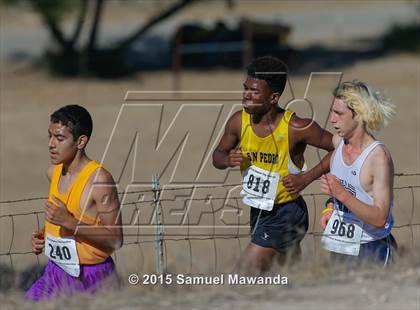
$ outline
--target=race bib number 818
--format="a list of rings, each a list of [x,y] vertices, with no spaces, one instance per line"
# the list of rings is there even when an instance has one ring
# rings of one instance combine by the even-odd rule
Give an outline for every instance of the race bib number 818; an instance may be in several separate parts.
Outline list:
[[[243,198],[243,202],[247,205],[256,208],[270,211],[273,207],[276,195],[278,184],[280,177],[278,173],[273,172],[265,170],[255,166],[251,166],[244,172],[243,181],[241,195]]]

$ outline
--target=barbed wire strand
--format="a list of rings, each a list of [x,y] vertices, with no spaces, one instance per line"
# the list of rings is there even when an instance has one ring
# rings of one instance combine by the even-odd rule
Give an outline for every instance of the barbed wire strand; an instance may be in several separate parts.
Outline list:
[[[186,187],[182,187],[164,188],[163,191],[175,191],[188,189],[203,188],[228,187],[232,187],[242,185],[242,183],[237,183],[235,184],[227,184],[209,185],[205,185],[197,186],[197,185]],[[4,200],[0,201],[0,204],[2,204],[24,202],[40,200],[44,200],[48,198],[49,197],[43,196],[39,197],[34,197],[12,200]],[[127,194],[148,193],[150,193],[153,191],[149,189],[145,190],[134,191],[128,192],[122,191],[117,193],[121,195]],[[394,176],[397,177],[403,177],[420,176],[420,172],[415,172],[417,173],[395,173]]]
[[[232,236],[216,236],[216,211],[213,202],[221,200],[227,201],[232,198],[236,203],[236,208],[238,214],[241,207],[238,200],[242,197],[208,197],[202,198],[184,198],[183,203],[189,202],[189,209],[193,201],[209,201],[212,212],[212,221],[213,223],[212,236],[204,237],[197,237],[191,236],[190,226],[190,215],[187,211],[187,237],[173,238],[163,232],[162,239],[164,245],[165,271],[168,267],[168,246],[167,242],[172,242],[187,241],[190,256],[189,269],[190,274],[193,269],[193,261],[192,242],[196,241],[211,240],[214,252],[214,272],[216,273],[218,269],[217,244],[217,240],[230,240],[235,239],[238,241],[239,249],[242,249],[241,239],[249,237],[249,235],[240,235],[240,216],[237,217],[237,227],[236,234]],[[0,256],[8,256],[12,271],[15,265],[13,260],[13,256],[18,255],[34,255],[33,251],[12,251],[15,239],[15,217],[31,215],[35,216],[37,230],[40,231],[40,222],[39,215],[44,213],[44,211],[34,211],[30,212],[25,212],[1,215],[0,219],[6,217],[10,218],[11,226],[11,238],[7,252],[0,253]],[[139,255],[144,265],[144,256],[142,246],[144,244],[155,242],[147,240],[140,241],[140,221],[141,205],[153,203],[153,200],[146,200],[121,204],[123,206],[134,205],[136,214],[137,226],[136,241],[132,242],[125,242],[123,246],[136,245],[139,250]],[[411,203],[410,218],[408,224],[394,225],[394,229],[410,228],[411,236],[411,245],[414,249],[415,240],[414,227],[420,226],[420,223],[413,223],[415,210],[415,199],[414,188],[420,188],[420,185],[410,185],[408,186],[394,187],[394,190],[398,191],[406,189],[410,189]],[[313,236],[314,246],[314,251],[317,252],[317,245],[316,238],[321,237],[324,233],[315,231],[316,224],[317,206],[316,197],[327,196],[322,193],[310,193],[301,195],[305,197],[311,197],[315,214],[312,223],[312,231],[306,233],[306,235]],[[242,184],[226,184],[228,185],[208,186],[197,186],[165,189],[162,191],[168,191],[203,188],[216,188],[237,186]],[[0,201],[0,204],[24,202],[46,199],[46,197],[37,197],[24,199]],[[400,177],[406,176],[408,177],[420,175],[420,173],[396,173],[395,176]],[[158,200],[160,203],[165,202],[173,202],[180,201],[179,196],[172,199],[167,198]],[[147,192],[152,193],[151,189],[142,191],[128,192],[121,194],[130,194]],[[41,266],[39,256],[36,254],[37,264],[39,268]],[[117,262],[117,253],[115,252],[115,259]],[[163,228],[165,226],[163,221]]]

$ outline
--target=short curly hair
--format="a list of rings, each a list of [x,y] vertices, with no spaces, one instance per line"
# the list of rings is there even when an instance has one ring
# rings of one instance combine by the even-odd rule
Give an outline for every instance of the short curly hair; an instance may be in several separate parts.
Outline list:
[[[287,82],[288,70],[286,65],[282,61],[275,57],[271,56],[265,56],[254,59],[246,68],[248,76],[266,81],[271,91],[280,93],[281,96],[285,88]]]
[[[82,135],[86,135],[89,139],[92,133],[92,129],[93,125],[91,116],[85,108],[78,105],[68,105],[59,109],[53,113],[50,117],[50,121],[54,123],[60,123],[69,128],[73,136],[74,142]]]

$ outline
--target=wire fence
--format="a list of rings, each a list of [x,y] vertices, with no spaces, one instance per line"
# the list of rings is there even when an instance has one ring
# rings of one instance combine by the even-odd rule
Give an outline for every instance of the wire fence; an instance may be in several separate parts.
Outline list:
[[[171,243],[186,242],[188,262],[183,261],[191,274],[193,267],[193,243],[207,241],[212,243],[212,251],[205,255],[214,255],[214,261],[213,272],[219,271],[218,241],[228,240],[233,241],[242,249],[244,242],[248,242],[250,234],[249,221],[242,211],[246,210],[241,203],[242,198],[238,195],[233,195],[242,187],[242,183],[234,184],[189,186],[166,188],[161,189],[155,178],[151,189],[132,191],[120,192],[122,215],[126,215],[123,221],[124,239],[123,249],[130,246],[139,249],[139,256],[144,258],[142,247],[149,245],[154,246],[154,251],[147,254],[154,255],[154,265],[156,273],[161,273],[168,268],[168,248]],[[45,201],[48,197],[32,197],[23,199],[0,201],[1,212],[0,220],[8,220],[10,227],[10,241],[6,244],[1,245],[5,248],[0,249],[0,258],[8,258],[10,269],[15,270],[15,257],[25,255],[34,255],[30,248],[23,251],[14,250],[14,244],[17,236],[21,234],[20,229],[27,228],[16,225],[17,218],[27,216],[32,217],[35,226],[38,230],[42,227],[44,210],[3,214],[3,209],[7,206],[13,206],[16,211],[16,205],[21,204]],[[400,196],[409,202],[397,208],[404,208],[404,212],[409,214],[409,222],[398,225],[394,225],[393,229],[409,229],[411,237],[410,244],[413,249],[415,245],[415,230],[420,223],[415,221],[415,210],[419,208],[415,193],[420,185],[394,186],[394,201]],[[309,210],[313,210],[315,216],[312,216],[310,228],[306,235],[313,239],[314,248],[322,235],[322,231],[318,228],[317,219],[327,197],[322,193],[307,193],[302,195],[305,199]],[[396,178],[419,177],[420,173],[395,173]],[[222,191],[226,194],[216,196],[211,190]],[[41,268],[40,257],[36,255],[37,265]],[[120,250],[114,253],[114,259],[118,260]],[[227,225],[224,212],[230,222]]]

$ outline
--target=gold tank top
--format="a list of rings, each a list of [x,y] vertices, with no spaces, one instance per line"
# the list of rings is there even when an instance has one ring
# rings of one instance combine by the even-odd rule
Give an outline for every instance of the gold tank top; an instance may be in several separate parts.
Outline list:
[[[72,183],[67,192],[63,194],[59,192],[59,183],[62,172],[63,165],[61,164],[55,166],[52,176],[51,181],[48,200],[55,204],[51,197],[53,195],[55,196],[65,203],[68,211],[77,219],[88,225],[101,225],[101,221],[98,217],[97,219],[82,213],[82,208],[80,204],[81,197],[84,189],[92,174],[101,166],[96,161],[90,161],[83,169]],[[106,260],[112,253],[110,250],[102,249],[90,242],[75,236],[77,252],[79,257],[80,264],[97,264]],[[55,237],[61,237],[72,236],[73,233],[62,227],[45,221],[45,233]]]
[[[251,125],[251,115],[243,110],[242,115],[241,140],[240,145],[242,150],[243,162],[240,168],[242,174],[251,165],[273,172],[280,174],[280,180],[278,183],[275,200],[275,204],[283,203],[294,200],[298,197],[298,194],[290,194],[282,184],[282,179],[289,174],[297,174],[302,172],[302,168],[297,167],[293,162],[289,154],[288,131],[289,122],[294,113],[294,111],[286,110],[276,129],[269,135],[265,137],[260,137],[256,135]]]

